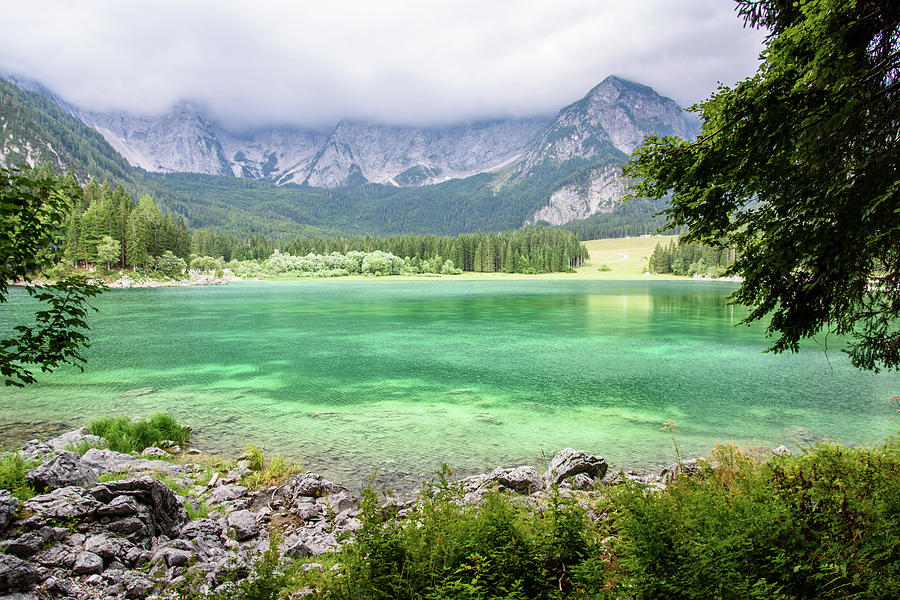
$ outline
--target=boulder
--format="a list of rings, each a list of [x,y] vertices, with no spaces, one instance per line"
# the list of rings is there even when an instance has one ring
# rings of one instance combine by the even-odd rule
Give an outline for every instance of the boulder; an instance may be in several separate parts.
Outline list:
[[[37,569],[19,558],[11,555],[0,554],[0,594],[5,594],[17,590],[24,590],[31,589],[37,582],[39,578],[39,573]]]
[[[53,453],[53,449],[48,445],[43,443],[36,439],[32,439],[25,443],[22,449],[18,451],[20,457],[26,460],[34,460],[38,459],[42,460],[49,456]]]
[[[248,510],[240,510],[228,514],[226,518],[227,526],[234,534],[236,540],[243,541],[259,535],[259,526],[253,513]]]
[[[601,457],[584,451],[566,448],[556,454],[551,461],[545,476],[551,484],[557,484],[572,476],[582,473],[593,479],[602,479],[608,468],[606,461]]]
[[[18,499],[5,490],[0,490],[0,531],[4,530],[6,526],[12,519],[18,507]]]
[[[102,438],[91,434],[87,428],[81,428],[63,434],[47,441],[46,445],[50,447],[54,451],[58,452],[66,450],[68,448],[74,448],[83,443],[88,443],[94,446],[106,446],[106,441]]]
[[[108,482],[90,489],[93,496],[110,505],[116,496],[128,496],[148,508],[153,521],[154,529],[154,535],[166,535],[173,538],[189,520],[188,514],[171,489],[161,482],[149,476],[145,476],[140,478]]]
[[[152,591],[154,584],[150,579],[143,574],[133,571],[127,571],[123,573],[122,584],[124,588],[126,598],[144,598]]]
[[[247,494],[248,488],[238,485],[227,484],[216,487],[210,492],[208,500],[209,504],[215,505],[233,501],[243,497]]]
[[[66,451],[61,451],[44,463],[26,474],[26,481],[37,491],[48,491],[69,486],[88,486],[96,484],[98,480],[97,474],[87,465],[82,462],[77,453]]]
[[[149,475],[156,473],[163,473],[174,476],[182,473],[185,468],[181,465],[176,465],[165,461],[142,459],[138,459],[129,455],[106,449],[91,448],[81,458],[82,462],[91,468],[98,475],[121,473],[127,473],[134,476]]]
[[[94,553],[86,551],[81,551],[76,555],[72,571],[76,574],[83,575],[98,574],[103,571],[103,561],[101,557]]]
[[[665,482],[672,481],[676,475],[684,475],[690,477],[697,476],[702,474],[701,463],[705,461],[701,459],[691,459],[693,460],[683,461],[679,463],[673,463],[661,471],[660,478]]]
[[[80,520],[91,518],[102,504],[85,489],[80,487],[71,486],[53,490],[49,493],[33,497],[24,503],[25,509],[45,518]]]
[[[289,482],[287,486],[292,492],[292,497],[298,497],[305,496],[318,498],[330,494],[348,490],[345,487],[325,479],[320,475],[313,473],[302,473]]]
[[[324,500],[324,504],[332,510],[335,515],[351,509],[355,508],[357,504],[355,499],[347,490],[342,490],[342,491],[325,496]]]
[[[311,552],[309,549],[299,536],[289,536],[284,541],[281,549],[284,556],[293,559],[310,556]]]
[[[496,481],[500,487],[522,494],[531,494],[543,488],[543,481],[539,473],[534,467],[528,466],[520,466],[511,468],[497,468],[487,476],[487,481]]]
[[[163,459],[170,458],[171,455],[164,450],[154,446],[145,448],[141,453],[141,456],[155,458],[159,458]]]

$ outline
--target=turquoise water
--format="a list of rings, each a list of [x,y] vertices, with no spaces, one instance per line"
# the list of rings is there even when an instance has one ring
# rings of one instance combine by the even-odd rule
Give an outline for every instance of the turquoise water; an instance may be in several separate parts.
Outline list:
[[[702,454],[715,442],[731,441],[753,445],[793,445],[827,438],[854,444],[877,441],[898,430],[889,398],[900,391],[900,375],[859,373],[835,346],[827,351],[812,341],[797,355],[764,355],[767,342],[762,326],[734,327],[742,312],[722,304],[735,285],[709,282],[479,281],[437,280],[362,280],[240,283],[222,287],[110,290],[97,300],[85,373],[69,368],[41,376],[35,386],[0,391],[0,430],[21,437],[48,426],[82,425],[99,416],[167,411],[194,427],[194,444],[209,451],[237,454],[248,440],[302,461],[305,466],[356,486],[377,469],[381,483],[403,489],[447,462],[464,474],[503,464],[538,464],[566,445],[598,452],[615,466],[651,470],[674,460],[671,437],[658,429],[667,418],[679,423],[678,442],[683,454]],[[1,330],[25,314],[29,299],[14,289],[10,304],[0,308]]]

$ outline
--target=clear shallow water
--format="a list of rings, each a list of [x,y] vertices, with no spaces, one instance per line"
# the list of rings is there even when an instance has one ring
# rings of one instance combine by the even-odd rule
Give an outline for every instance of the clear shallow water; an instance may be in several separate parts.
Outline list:
[[[39,377],[39,383],[24,389],[0,389],[0,430],[7,435],[29,435],[46,424],[82,425],[99,416],[167,411],[194,427],[194,445],[210,451],[235,454],[249,441],[302,461],[305,466],[352,485],[362,484],[377,468],[381,484],[407,488],[446,462],[466,474],[505,464],[537,464],[565,446],[594,450],[616,466],[650,470],[674,461],[671,438],[659,428],[667,418],[679,423],[678,443],[684,455],[702,454],[715,442],[773,445],[832,439],[855,444],[877,441],[898,430],[889,398],[900,391],[900,375],[860,373],[835,347],[826,354],[812,341],[797,355],[768,355],[762,327],[733,327],[743,313],[722,305],[733,284],[700,282],[458,281],[444,279],[413,281],[368,280],[243,283],[223,287],[110,290],[95,303],[101,312],[91,315],[93,345],[84,374],[69,368]],[[8,305],[0,308],[2,334],[27,308],[28,298],[15,289]]]

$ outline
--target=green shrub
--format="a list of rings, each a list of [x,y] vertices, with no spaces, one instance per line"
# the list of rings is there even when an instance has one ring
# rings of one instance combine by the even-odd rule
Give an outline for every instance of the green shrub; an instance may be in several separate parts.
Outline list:
[[[8,491],[14,496],[23,501],[35,496],[35,490],[26,482],[25,475],[28,470],[38,466],[38,462],[27,461],[22,458],[16,453],[7,453],[0,456],[0,488]]]
[[[611,501],[618,508],[613,522],[619,533],[616,551],[620,591],[642,598],[757,598],[761,599],[840,598],[894,598],[900,586],[900,443],[894,438],[880,447],[851,449],[835,445],[819,445],[800,456],[780,458],[761,464],[729,449],[720,449],[713,458],[720,462],[697,478],[678,477],[663,493],[637,486],[624,486]]]
[[[612,268],[605,264],[601,264],[599,268],[598,269],[599,272],[608,272],[612,271]]]
[[[178,444],[183,444],[188,441],[190,434],[190,428],[179,424],[173,417],[165,413],[154,413],[148,419],[133,421],[125,417],[104,418],[93,421],[89,427],[91,434],[105,438],[108,442],[110,449],[120,452],[140,452],[148,447],[156,445],[165,440],[171,440]]]
[[[596,544],[583,510],[574,501],[555,496],[549,505],[539,510],[517,504],[504,494],[490,492],[478,507],[462,503],[459,486],[447,483],[446,472],[437,483],[431,481],[408,519],[398,520],[392,508],[379,508],[374,490],[366,488],[360,505],[362,526],[354,541],[335,558],[341,566],[339,571],[308,575],[310,584],[322,598],[413,599],[562,598],[576,588],[597,591],[602,579],[573,575],[573,569],[591,555]]]

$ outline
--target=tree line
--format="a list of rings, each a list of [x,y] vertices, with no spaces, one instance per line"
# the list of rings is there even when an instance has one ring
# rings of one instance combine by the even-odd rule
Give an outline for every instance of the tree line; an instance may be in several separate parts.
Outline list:
[[[241,261],[263,262],[276,254],[298,256],[381,252],[401,258],[417,266],[451,261],[452,268],[480,272],[535,273],[564,271],[582,265],[590,256],[573,232],[541,227],[535,227],[492,233],[475,233],[452,236],[409,234],[384,237],[367,236],[317,237],[271,237],[259,234],[224,234],[202,229],[191,231],[183,217],[175,213],[163,213],[153,198],[145,193],[137,201],[121,186],[115,187],[92,180],[84,187],[83,194],[76,200],[63,225],[61,235],[62,261],[74,267],[99,266],[161,271],[166,274],[173,274],[183,269]]]
[[[716,247],[701,243],[676,243],[672,241],[667,245],[657,244],[648,261],[648,268],[651,273],[662,274],[672,274],[682,276],[689,276],[700,275],[714,277],[721,277],[734,262],[736,258],[735,251],[729,248]]]

